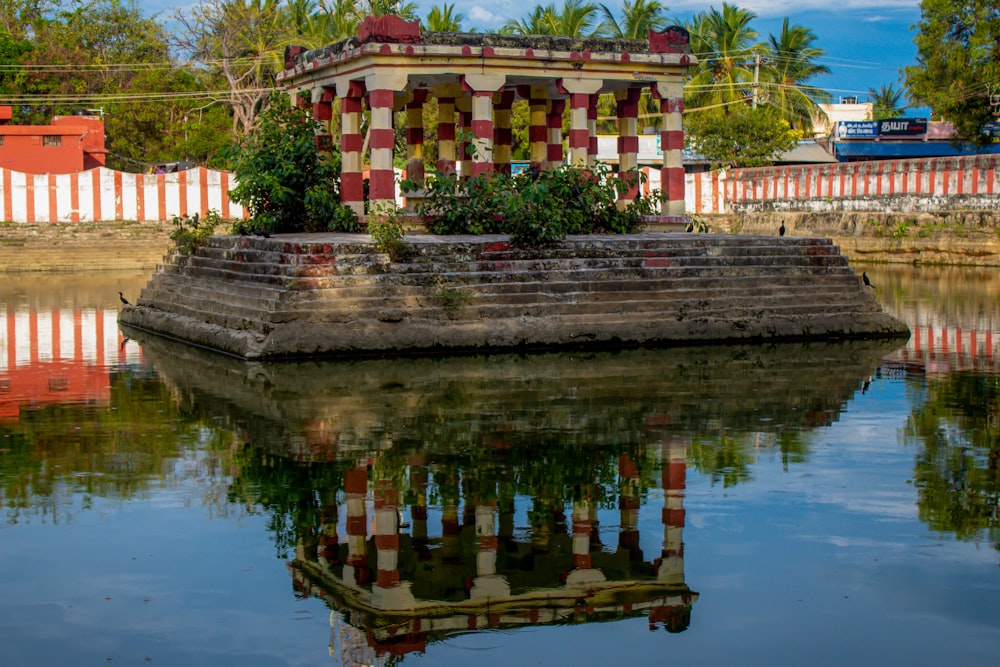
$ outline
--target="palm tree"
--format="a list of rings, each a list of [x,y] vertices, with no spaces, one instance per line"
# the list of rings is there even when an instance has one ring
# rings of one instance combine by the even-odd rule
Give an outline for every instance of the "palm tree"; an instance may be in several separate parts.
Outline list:
[[[813,119],[819,111],[817,104],[821,102],[829,102],[832,97],[826,92],[807,83],[816,76],[831,73],[829,68],[816,62],[826,54],[823,50],[813,46],[817,36],[810,30],[800,25],[790,25],[789,19],[785,17],[779,36],[769,35],[770,53],[766,55],[766,65],[760,75],[765,82],[762,88],[769,104],[795,129],[811,131],[813,127]]]
[[[690,97],[686,105],[693,109],[700,107],[726,108],[730,105],[749,102],[753,80],[754,56],[766,47],[756,42],[759,34],[748,25],[757,16],[753,12],[723,3],[721,12],[715,8],[694,15],[686,27],[690,34],[692,51],[699,59],[699,64],[687,87]]]
[[[512,21],[501,27],[500,33],[519,34],[579,36],[594,35],[598,9],[598,5],[580,0],[564,0],[562,11],[557,11],[554,4],[536,6],[525,19]]]
[[[625,0],[622,11],[621,22],[617,19],[612,11],[604,4],[600,4],[600,11],[604,18],[598,29],[601,35],[614,38],[633,39],[646,39],[649,30],[660,30],[668,25],[668,20],[664,14],[666,8],[657,0]]]
[[[895,90],[892,84],[883,84],[880,87],[878,91],[870,88],[868,92],[873,101],[873,120],[878,120],[897,117],[904,108],[905,110],[905,105],[901,105],[904,90]]]
[[[462,32],[462,27],[461,25],[465,18],[463,14],[455,12],[455,5],[446,3],[440,6],[435,6],[431,8],[424,23],[425,30],[432,32]]]

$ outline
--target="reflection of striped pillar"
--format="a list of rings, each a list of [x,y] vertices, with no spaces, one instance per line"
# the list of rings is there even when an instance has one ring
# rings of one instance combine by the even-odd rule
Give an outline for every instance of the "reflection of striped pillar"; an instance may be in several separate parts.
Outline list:
[[[409,508],[411,523],[410,533],[414,543],[425,542],[428,536],[427,527],[427,519],[428,515],[427,500],[428,473],[426,467],[411,462],[409,470],[409,486],[411,493],[414,497],[414,502]]]
[[[406,107],[407,125],[406,129],[407,149],[407,178],[417,184],[418,187],[422,186],[424,177],[424,155],[423,148],[424,140],[423,107],[427,94],[427,89],[417,89],[412,91],[411,98]]]
[[[393,123],[394,91],[387,89],[369,90],[369,104],[371,116],[370,147],[369,212],[375,212],[395,207],[395,176],[393,166],[393,157],[395,142]]]
[[[547,129],[546,140],[547,145],[546,152],[546,169],[557,169],[564,161],[562,138],[562,117],[566,102],[563,98],[559,100],[551,100],[546,118],[546,125]]]
[[[331,497],[325,500],[321,508],[318,556],[318,561],[323,568],[328,568],[337,563],[339,559],[338,549],[339,543],[337,530],[338,510],[335,494],[331,492]]]
[[[364,93],[364,85],[353,81],[349,86],[348,94],[341,101],[341,148],[342,156],[341,179],[341,202],[348,206],[358,215],[364,215],[364,191],[362,169],[362,160],[363,138],[361,132],[362,100]]]
[[[512,149],[513,139],[512,134],[512,106],[514,99],[514,91],[505,91],[496,94],[494,98],[494,165],[498,173],[510,175],[511,171]]]
[[[592,502],[587,500],[574,501],[572,519],[572,543],[573,565],[575,569],[588,569],[592,567],[592,559],[590,554],[591,538],[594,527],[591,517],[592,513]]]
[[[662,513],[662,521],[664,528],[664,542],[662,556],[657,567],[657,577],[662,583],[684,583],[683,550],[683,531],[685,520],[685,511],[683,506],[686,482],[686,443],[675,437],[662,443],[662,485],[664,493],[664,507]]]
[[[455,113],[455,97],[438,96],[438,152],[437,171],[443,174],[454,174],[456,170],[456,140]]]
[[[641,90],[631,88],[616,92],[617,112],[619,131],[617,146],[619,157],[619,178],[626,188],[619,196],[619,206],[623,207],[633,200],[638,193],[637,171],[638,165],[638,102]]]
[[[343,576],[345,583],[356,586],[367,584],[372,579],[366,551],[367,535],[366,496],[367,492],[367,468],[362,466],[344,471],[344,485],[346,501],[346,526],[348,553]]]
[[[475,508],[475,522],[477,538],[477,575],[484,576],[496,574],[497,547],[498,543],[495,526],[495,502],[483,505],[477,504]]]
[[[639,488],[639,473],[638,468],[632,458],[627,455],[621,455],[619,459],[620,493],[619,498],[620,520],[619,549],[624,549],[628,551],[632,560],[642,560],[642,555],[639,546],[638,516],[640,507]]]
[[[374,505],[375,519],[374,542],[377,554],[377,564],[376,585],[382,588],[392,588],[400,583],[400,575],[398,567],[399,553],[398,512],[398,492],[390,480],[381,480],[376,484],[374,492]]]
[[[450,563],[459,563],[461,553],[460,534],[461,527],[458,516],[458,504],[456,500],[442,498],[442,561]]]

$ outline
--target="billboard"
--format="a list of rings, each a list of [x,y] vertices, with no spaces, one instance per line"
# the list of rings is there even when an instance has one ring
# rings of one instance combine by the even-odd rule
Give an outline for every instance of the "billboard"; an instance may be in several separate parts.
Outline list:
[[[927,119],[894,118],[878,121],[878,132],[879,136],[912,136],[926,134],[927,130]]]
[[[850,139],[857,138],[874,138],[878,136],[878,122],[874,121],[839,121],[837,124],[837,132],[838,138]]]

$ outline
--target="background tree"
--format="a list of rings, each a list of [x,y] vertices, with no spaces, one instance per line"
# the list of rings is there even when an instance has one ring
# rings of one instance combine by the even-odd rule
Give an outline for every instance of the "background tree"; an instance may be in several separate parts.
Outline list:
[[[994,0],[921,0],[921,16],[914,41],[917,47],[916,65],[905,68],[906,83],[912,101],[917,104],[926,104],[931,108],[934,117],[954,123],[959,139],[979,143],[987,141],[982,132],[983,126],[996,119],[998,108],[991,105],[991,97],[1000,93],[1000,5]]]
[[[246,135],[253,127],[257,117],[275,83],[275,74],[284,67],[281,59],[287,35],[283,12],[278,0],[202,0],[199,4],[184,10],[175,10],[174,15],[178,28],[174,35],[174,43],[182,55],[214,76],[214,82],[226,91],[225,96],[232,113],[233,135]]]
[[[455,5],[446,3],[440,6],[435,5],[430,10],[423,24],[424,29],[430,32],[463,32],[462,23],[465,18],[463,14],[455,11]]]
[[[898,117],[905,107],[901,105],[903,94],[903,90],[897,90],[890,84],[883,83],[878,90],[871,88],[867,91],[873,102],[873,120],[878,120]]]
[[[754,54],[764,50],[764,46],[757,43],[758,33],[750,27],[750,23],[756,16],[753,12],[723,3],[721,11],[713,7],[707,11],[695,14],[686,26],[690,34],[692,51],[700,61],[687,86],[686,107],[693,109],[700,107],[721,108],[728,110],[732,106],[744,105],[749,101],[754,75]]]
[[[764,166],[770,164],[783,152],[792,149],[802,134],[792,130],[787,122],[779,118],[771,111],[765,108],[752,109],[744,107],[724,113],[719,110],[687,118],[688,140],[692,148],[709,160],[714,168]]]
[[[525,35],[534,34],[539,35],[590,36],[595,34],[598,26],[598,5],[580,0],[564,0],[562,10],[557,10],[553,3],[545,6],[537,5],[525,19],[508,22],[501,28],[500,32]]]
[[[615,38],[632,39],[646,39],[648,34],[649,30],[662,30],[670,23],[664,13],[667,9],[657,0],[624,0],[620,19],[604,4],[599,5],[601,14],[605,18],[598,28],[599,35]]]
[[[812,133],[814,118],[822,113],[817,103],[830,101],[830,94],[807,83],[817,76],[830,73],[830,69],[816,61],[824,57],[825,51],[814,46],[817,37],[811,30],[799,25],[790,25],[789,19],[785,17],[779,35],[769,35],[769,50],[762,76],[766,83],[764,90],[768,102],[793,128]]]

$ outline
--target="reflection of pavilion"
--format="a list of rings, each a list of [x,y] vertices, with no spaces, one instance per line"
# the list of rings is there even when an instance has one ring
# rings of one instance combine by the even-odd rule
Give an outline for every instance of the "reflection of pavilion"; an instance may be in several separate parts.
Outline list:
[[[364,461],[345,472],[343,497],[325,506],[326,523],[312,544],[300,540],[297,557],[289,566],[296,589],[325,600],[332,609],[331,623],[347,622],[355,631],[339,628],[339,654],[347,665],[360,647],[346,638],[363,636],[377,657],[423,651],[428,644],[459,633],[536,625],[588,623],[647,615],[651,629],[660,625],[673,633],[686,629],[696,595],[684,582],[682,530],[684,526],[683,498],[686,472],[686,439],[673,437],[660,442],[663,546],[654,559],[647,559],[640,547],[639,517],[641,481],[637,463],[625,454],[619,458],[617,488],[616,500],[620,525],[615,548],[600,543],[597,484],[583,489],[567,508],[556,497],[504,498],[500,485],[469,482],[443,470],[427,457],[410,457],[403,482],[376,478]],[[440,476],[449,488],[473,489],[463,495],[440,493],[440,510],[427,511],[432,478]],[[515,526],[515,504],[532,503],[527,526]]]

